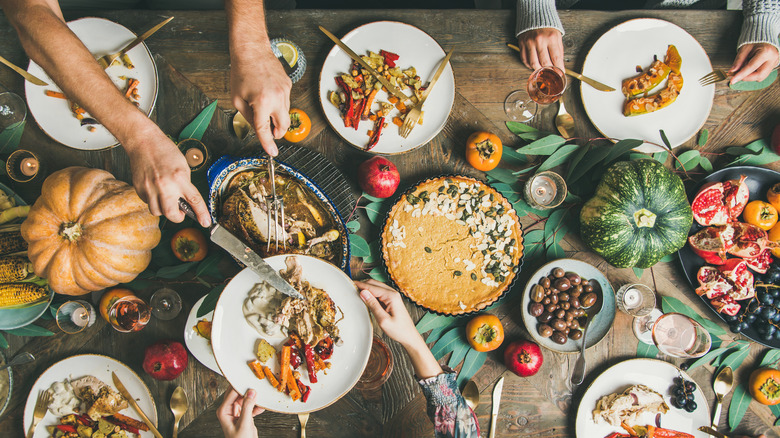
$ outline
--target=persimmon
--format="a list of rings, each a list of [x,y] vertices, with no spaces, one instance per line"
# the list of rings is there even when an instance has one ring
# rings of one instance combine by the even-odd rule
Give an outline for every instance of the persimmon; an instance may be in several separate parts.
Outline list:
[[[500,346],[504,339],[504,331],[501,322],[497,316],[490,314],[482,314],[475,317],[469,321],[466,327],[466,334],[469,344],[476,350],[482,352],[490,351],[494,350]]]
[[[766,405],[775,405],[780,403],[780,371],[772,368],[758,368],[752,372],[749,381],[749,390],[753,398],[760,403]]]
[[[302,141],[308,136],[311,130],[311,121],[308,115],[302,110],[293,108],[289,112],[291,124],[284,136],[284,139],[290,142],[295,143]]]
[[[780,245],[780,222],[774,226],[768,231],[768,239],[771,241],[776,242]],[[779,246],[772,249],[772,254],[776,257],[780,258],[780,246]]]
[[[482,171],[488,171],[494,169],[500,162],[502,155],[502,141],[494,134],[483,131],[479,131],[474,133],[468,138],[466,148],[466,160],[475,168]]]
[[[766,202],[757,200],[748,203],[743,212],[743,217],[746,222],[752,225],[754,225],[764,230],[770,230],[778,221],[778,210],[770,204]]]
[[[118,299],[129,296],[134,296],[134,294],[131,290],[123,288],[113,288],[108,290],[101,296],[98,307],[100,313],[104,320],[109,321],[108,312],[111,307]]]
[[[770,188],[767,193],[767,201],[780,212],[780,183],[777,183]]]
[[[171,247],[174,254],[179,260],[187,262],[194,262],[204,260],[208,251],[208,243],[204,235],[199,229],[193,228],[185,228],[175,233],[171,240]]]

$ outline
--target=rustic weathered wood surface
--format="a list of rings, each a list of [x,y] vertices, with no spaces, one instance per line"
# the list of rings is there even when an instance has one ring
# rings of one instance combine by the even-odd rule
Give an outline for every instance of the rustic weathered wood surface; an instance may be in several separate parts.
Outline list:
[[[301,45],[309,62],[308,71],[292,91],[292,105],[305,109],[313,120],[313,133],[303,144],[322,153],[342,169],[356,190],[354,168],[368,156],[343,143],[325,122],[317,97],[319,69],[332,44],[316,30],[320,24],[340,36],[360,24],[377,20],[399,20],[428,31],[446,50],[456,48],[452,60],[457,88],[456,103],[446,129],[425,148],[394,158],[405,184],[445,171],[475,174],[462,159],[464,139],[477,128],[489,128],[500,134],[506,145],[520,144],[504,126],[503,97],[523,84],[529,73],[504,43],[514,40],[514,11],[315,11],[268,12],[269,34],[287,36]],[[8,411],[0,421],[0,437],[21,437],[23,405],[34,379],[54,362],[77,353],[102,353],[115,357],[141,373],[156,398],[162,433],[168,436],[173,421],[167,403],[176,384],[186,387],[192,406],[182,421],[182,436],[222,437],[214,412],[228,383],[193,359],[184,374],[172,382],[157,382],[140,372],[143,348],[160,337],[181,339],[186,312],[206,290],[200,284],[184,282],[176,286],[186,301],[184,313],[172,321],[155,320],[139,334],[119,334],[101,321],[80,335],[69,336],[59,333],[49,338],[22,338],[8,335],[11,355],[23,350],[35,353],[37,362],[15,369],[14,394]],[[227,30],[223,12],[118,11],[68,15],[68,19],[87,15],[107,17],[139,32],[163,16],[173,15],[177,18],[148,41],[149,48],[176,70],[165,70],[176,86],[163,92],[156,118],[166,132],[173,135],[212,99],[219,99],[221,109],[205,140],[229,152],[241,149],[229,130],[230,99]],[[629,317],[618,312],[614,327],[602,342],[587,351],[589,369],[584,385],[573,389],[568,382],[575,356],[544,352],[545,364],[535,377],[522,380],[505,370],[499,353],[493,353],[475,378],[484,401],[476,408],[485,437],[488,431],[491,389],[499,375],[507,376],[496,436],[573,437],[577,402],[587,384],[610,365],[635,356],[637,342],[631,333]],[[364,393],[354,390],[329,408],[311,415],[307,429],[310,436],[432,436],[432,427],[425,413],[425,402],[413,378],[407,356],[396,343],[389,343],[396,361],[394,374],[379,393]],[[629,18],[656,17],[679,24],[699,40],[716,68],[730,66],[742,17],[740,12],[682,11],[562,12],[567,67],[579,69],[590,46],[608,28]],[[764,91],[738,93],[718,84],[713,109],[705,127],[711,132],[705,151],[713,152],[768,136],[778,120],[780,93],[777,83]],[[72,164],[106,168],[127,181],[127,158],[121,149],[99,153],[77,152],[51,142],[30,119],[21,145],[42,154],[49,172]],[[714,320],[686,282],[677,263],[667,263],[646,271],[641,281],[654,286],[661,295],[673,295]],[[576,237],[563,242],[568,256],[588,261],[599,267],[616,286],[636,279],[631,269],[616,269],[588,251]],[[527,337],[518,309],[521,286],[529,273],[525,266],[518,285],[496,310],[507,329],[507,338]],[[256,419],[261,436],[298,436],[298,419],[293,416],[266,412]],[[738,432],[778,436],[770,410],[753,402]],[[0,16],[0,54],[19,65],[28,63],[13,29]],[[597,136],[579,101],[579,84],[575,82],[564,98],[582,136]],[[23,94],[22,78],[0,66],[0,86]],[[712,402],[712,370],[702,366],[691,373]],[[756,345],[736,378],[744,380],[763,350]],[[554,105],[546,108],[534,123],[552,132]],[[29,201],[33,201],[39,186],[13,186]],[[199,90],[176,78],[179,73],[194,84]],[[38,323],[58,332],[51,320]],[[418,319],[423,312],[410,306],[413,316]],[[250,147],[239,151],[247,154],[258,149]],[[727,425],[725,411],[720,426]]]

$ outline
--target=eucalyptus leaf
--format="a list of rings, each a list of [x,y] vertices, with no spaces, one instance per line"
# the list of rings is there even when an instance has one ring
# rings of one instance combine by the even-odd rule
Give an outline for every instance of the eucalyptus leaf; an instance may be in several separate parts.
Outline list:
[[[529,260],[533,260],[542,253],[546,249],[542,243],[534,243],[532,244],[524,244],[526,251],[524,257]]]
[[[626,154],[645,143],[641,140],[633,139],[624,139],[620,140],[612,146],[610,151],[604,161],[607,163],[619,158],[625,154]]]
[[[770,405],[769,408],[772,413],[774,417],[776,417],[780,416],[780,405]],[[780,418],[779,418],[775,421],[774,425],[777,425],[778,421],[780,421]]]
[[[515,175],[519,175],[518,176],[529,172],[534,170],[538,167],[536,166],[531,166],[517,171],[511,172]],[[539,170],[541,171],[542,169],[540,168]]]
[[[377,202],[373,202],[365,205],[365,211],[367,216],[369,220],[372,224],[377,224],[380,218],[383,205]]]
[[[547,249],[546,254],[547,261],[557,260],[560,259],[565,258],[566,254],[562,247],[558,243],[554,243],[549,245]]]
[[[709,136],[709,132],[708,129],[704,128],[699,133],[699,135],[697,141],[697,145],[701,147],[705,145],[707,141]]]
[[[759,155],[762,151],[761,149],[757,150],[750,149],[746,147],[727,147],[724,152],[729,155],[739,156],[742,155]]]
[[[721,327],[711,320],[707,319],[700,315],[696,315],[699,317],[693,318],[698,322],[712,335],[716,337],[721,336],[728,334],[726,330]]]
[[[197,310],[196,317],[200,318],[214,310],[218,300],[221,294],[225,287],[225,284],[221,284],[214,287],[210,290]]]
[[[511,166],[518,166],[526,164],[528,160],[526,156],[518,153],[512,148],[507,146],[502,146],[502,162]]]
[[[368,244],[364,238],[356,234],[349,235],[350,251],[352,256],[361,258],[370,255],[370,249]]]
[[[663,151],[659,152],[653,153],[652,157],[657,161],[663,164],[665,164],[668,158],[669,152],[667,151]]]
[[[416,327],[417,331],[421,334],[438,327],[446,326],[454,322],[456,318],[448,316],[435,314],[436,313],[426,312],[424,316],[419,320],[415,327]]]
[[[141,291],[153,286],[157,283],[153,280],[145,279],[141,279],[137,278],[127,283],[123,284],[123,286],[130,289],[134,291]]]
[[[713,170],[713,166],[711,162],[707,157],[701,156],[700,159],[699,164],[705,172],[711,173]]]
[[[704,364],[711,362],[714,358],[719,356],[723,354],[730,349],[728,347],[719,347],[721,348],[712,349],[707,353],[689,365],[688,370],[689,372],[695,368]]]
[[[431,349],[431,353],[433,354],[437,361],[439,360],[459,345],[463,345],[466,344],[463,339],[460,326],[451,329],[446,333],[435,343]]]
[[[744,384],[738,384],[735,389],[730,403],[728,415],[728,423],[731,431],[733,432],[739,424],[744,416],[752,399],[751,395],[746,390]]]
[[[26,125],[26,121],[22,121],[14,124],[4,129],[0,134],[0,153],[5,155],[9,154],[18,148],[24,129]]]
[[[579,147],[578,145],[574,144],[565,145],[557,150],[544,161],[537,170],[539,172],[551,169],[565,162]]]
[[[369,250],[369,254],[362,257],[364,263],[373,263],[379,259],[380,251],[379,245],[380,245],[379,240],[373,240],[368,242]]]
[[[360,230],[360,224],[359,220],[355,219],[353,219],[346,223],[346,226],[350,233],[355,233]]]
[[[648,155],[642,153],[638,153],[634,152],[629,154],[629,160],[634,161],[648,158]]]
[[[588,144],[580,148],[572,157],[569,163],[566,177],[567,181],[571,177],[572,173],[586,154],[592,149],[592,145]]]
[[[430,332],[426,338],[425,342],[428,344],[432,344],[436,342],[442,335],[444,333],[450,328],[450,325],[446,325],[444,326],[435,328]]]
[[[755,140],[744,147],[753,151],[758,151],[767,150],[769,149],[769,145],[766,139],[762,138]]]
[[[659,132],[661,139],[664,145],[671,151],[672,149],[672,147],[663,129],[662,128]]]
[[[511,170],[504,168],[496,168],[485,173],[490,177],[495,180],[508,184],[512,184],[517,182],[517,178]]]
[[[386,198],[381,198],[375,197],[370,195],[365,192],[364,191],[361,195],[361,197],[366,199],[370,201],[371,202],[383,202],[387,200]]]
[[[632,269],[634,272],[638,280],[639,279],[640,279],[643,274],[644,270],[644,269],[634,267]]]
[[[763,80],[758,82],[752,81],[740,81],[734,84],[729,84],[729,87],[734,90],[741,91],[754,91],[763,89],[768,87],[772,85],[775,81],[778,75],[777,70],[772,70],[770,74]]]
[[[518,137],[527,142],[532,142],[537,140],[548,134],[538,131],[536,132],[530,132],[518,134]]]
[[[768,150],[763,152],[757,156],[750,156],[742,162],[743,165],[758,166],[763,166],[780,160],[780,156]]]
[[[520,199],[512,204],[519,216],[524,216],[523,212],[524,213],[532,213],[540,217],[548,217],[552,210],[538,210],[533,208],[529,206],[525,200]]]
[[[463,365],[458,375],[457,380],[458,388],[461,388],[463,384],[473,377],[476,373],[484,364],[487,358],[487,352],[479,352],[473,349],[470,349],[467,354],[463,362]]]
[[[698,166],[700,161],[701,155],[698,150],[689,150],[679,155],[677,160],[675,163],[675,168],[680,169],[687,171],[691,170]]]
[[[655,345],[651,344],[646,344],[642,342],[638,342],[637,349],[637,357],[642,358],[656,358],[660,351],[658,349]]]
[[[200,114],[182,130],[178,138],[179,141],[190,138],[201,140],[212,119],[217,106],[218,101],[216,100],[202,110]]]
[[[388,281],[387,277],[384,271],[381,267],[376,267],[369,271],[368,275],[373,279],[380,282],[385,283]]]
[[[568,209],[563,208],[559,208],[554,210],[552,214],[546,220],[544,228],[545,239],[546,241],[549,236],[553,236],[561,227],[566,218],[567,212],[568,214]]]
[[[504,183],[492,183],[492,187],[498,191],[511,202],[515,202],[521,198],[521,194],[516,191],[511,185]]]
[[[571,192],[568,192],[564,202],[569,203],[578,203],[583,201],[583,199],[579,196]]]
[[[566,139],[557,135],[549,135],[516,150],[518,151],[516,152],[527,155],[551,155],[561,146],[566,143]]]
[[[607,155],[609,155],[610,147],[601,146],[592,148],[591,151],[580,163],[571,173],[567,184],[571,185],[585,175],[596,165],[602,162]]]
[[[514,134],[518,135],[522,133],[527,133],[540,132],[538,129],[530,125],[524,123],[511,121],[508,121],[505,123],[510,132],[514,133]]]
[[[5,330],[6,333],[18,336],[38,337],[41,336],[52,336],[55,334],[48,329],[32,324],[31,324],[26,326],[14,329]]]
[[[468,352],[471,348],[468,344],[462,344],[464,345],[459,345],[453,349],[452,354],[447,364],[452,369],[456,368],[465,357]]]
[[[769,367],[776,368],[777,363],[780,358],[780,349],[771,349],[766,352],[763,357],[759,367]]]
[[[724,368],[729,366],[732,370],[736,370],[742,364],[749,354],[750,350],[749,346],[741,346],[735,351],[730,353],[723,359],[719,365],[718,373]]]
[[[195,271],[195,276],[198,277],[210,272],[215,268],[222,257],[222,252],[213,252],[203,260],[199,262],[197,267]]]
[[[671,262],[675,260],[675,254],[677,253],[671,253],[673,254],[669,254],[663,257],[658,261],[661,263],[667,263]]]
[[[0,348],[5,349],[9,348],[9,345],[7,341],[4,336],[0,332]]]
[[[545,234],[543,230],[536,229],[538,230],[532,230],[524,234],[524,244],[528,244],[539,243],[543,242]]]
[[[156,276],[160,278],[169,279],[173,279],[179,277],[198,264],[195,262],[188,262],[177,265],[162,267],[157,271]]]

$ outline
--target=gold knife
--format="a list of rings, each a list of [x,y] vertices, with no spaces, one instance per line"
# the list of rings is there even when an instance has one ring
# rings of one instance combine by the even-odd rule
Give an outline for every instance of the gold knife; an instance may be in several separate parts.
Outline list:
[[[728,436],[724,434],[719,432],[713,428],[709,426],[702,426],[697,430],[707,433],[711,436],[713,436],[717,438],[729,438]]]
[[[112,64],[115,59],[121,56],[149,37],[173,19],[175,17],[171,16],[137,37],[131,42],[119,51],[110,55],[106,55],[98,59],[98,61],[103,69],[105,69]]]
[[[318,28],[339,47],[361,66],[368,71],[391,93],[397,97],[403,102],[410,99],[415,103],[417,103],[417,99],[414,95],[408,96],[388,81],[382,75],[369,65],[337,37],[322,26]]]
[[[134,409],[141,417],[144,422],[150,429],[153,434],[156,438],[162,438],[162,436],[147,416],[142,410],[135,400],[131,395],[115,373],[116,372],[112,372],[112,376],[113,382],[122,396],[127,400]]]
[[[492,400],[492,409],[490,427],[489,438],[494,438],[496,433],[496,425],[497,419],[499,412],[500,404],[504,382],[504,377],[502,376],[497,382],[494,387],[493,391]]]
[[[586,83],[596,89],[600,91],[610,92],[615,91],[615,89],[595,80],[578,73],[566,68],[565,71],[566,74],[582,81]],[[507,45],[508,47],[514,50],[522,53],[521,49],[517,46],[508,42]]]
[[[22,76],[28,81],[35,85],[42,86],[48,86],[49,84],[45,82],[23,69],[15,65],[0,55],[0,63],[4,64]]]

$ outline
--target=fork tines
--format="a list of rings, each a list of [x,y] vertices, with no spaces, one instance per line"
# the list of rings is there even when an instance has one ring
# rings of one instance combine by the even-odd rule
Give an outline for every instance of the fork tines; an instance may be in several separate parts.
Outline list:
[[[721,69],[716,69],[711,72],[705,75],[699,79],[700,86],[706,86],[727,79],[729,75]]]
[[[269,218],[268,222],[267,245],[267,251],[270,251],[271,243],[271,227],[274,226],[273,233],[274,244],[278,250],[279,243],[279,224],[281,218],[281,225],[282,233],[284,233],[285,219],[283,199],[277,195],[275,181],[275,165],[273,157],[269,157],[268,163],[269,169],[269,175],[271,182],[271,187],[272,193],[266,198],[266,202],[268,209],[268,214]],[[286,240],[282,234],[283,247],[286,251]],[[273,212],[273,218],[271,218],[271,212]]]

